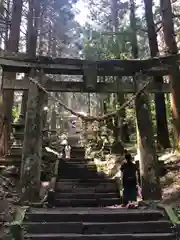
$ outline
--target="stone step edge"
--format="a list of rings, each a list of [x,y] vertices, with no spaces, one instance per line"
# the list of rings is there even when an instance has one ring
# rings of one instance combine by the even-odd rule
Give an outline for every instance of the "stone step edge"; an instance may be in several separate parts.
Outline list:
[[[98,238],[114,236],[115,237],[126,237],[130,236],[139,237],[150,237],[148,236],[154,237],[158,237],[162,236],[166,237],[167,236],[172,236],[172,237],[176,234],[172,233],[145,233],[141,234],[28,234],[24,236],[29,237],[37,237],[35,236],[42,237],[54,237],[54,236],[66,238],[65,237],[77,238],[78,237],[100,237]]]
[[[120,222],[30,222],[26,221],[23,225],[37,225],[35,224],[42,225],[59,225],[64,224],[62,225],[74,224],[78,224],[83,226],[96,225],[125,225],[142,224],[170,224],[171,226],[171,222],[167,220],[159,220],[155,221],[136,221]]]
[[[67,198],[67,199],[56,198],[57,201],[64,201],[62,202],[67,201],[67,202],[70,201],[83,201],[81,202],[86,201],[92,202],[90,201],[96,201],[96,199],[85,199],[81,198],[83,199],[80,198],[76,199],[78,198],[71,199]],[[97,200],[103,200],[101,201],[105,200],[103,201],[109,200],[107,201],[112,200],[112,201],[116,200],[120,200],[120,198],[101,198]]]
[[[98,208],[90,207],[78,207],[75,209],[72,207],[69,207],[67,208],[46,209],[32,209],[26,214],[38,214],[57,215],[71,215],[73,214],[82,216],[83,215],[118,215],[127,215],[131,216],[131,214],[135,215],[148,214],[162,214],[165,212],[160,210],[136,209],[131,209],[131,210],[119,208],[110,208],[105,209],[104,207],[96,207]]]
[[[56,191],[55,194],[60,195],[60,193],[63,197],[63,195],[69,197],[69,195],[73,197],[73,196],[84,195],[89,195],[93,197],[94,196],[99,196],[104,195],[109,196],[114,195],[118,195],[118,193],[114,192],[104,192],[106,193],[102,192],[93,192],[95,193],[89,192],[82,192],[84,193],[80,192],[69,192],[65,193],[67,192]],[[84,199],[90,199],[88,198],[81,198]]]

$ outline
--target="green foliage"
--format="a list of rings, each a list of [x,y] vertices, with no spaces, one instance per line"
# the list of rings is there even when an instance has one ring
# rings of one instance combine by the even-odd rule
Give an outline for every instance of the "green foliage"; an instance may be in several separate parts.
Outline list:
[[[104,0],[88,0],[91,4],[90,17],[93,21],[93,24],[89,24],[85,26],[84,32],[87,32],[84,36],[84,47],[83,56],[88,59],[96,60],[109,59],[125,59],[132,58],[132,51],[131,47],[132,35],[132,30],[130,24],[130,20],[129,1],[126,1],[125,4],[121,5],[121,1],[117,1],[118,9],[118,13],[112,9],[112,5],[109,3],[115,3],[112,1],[108,2]],[[139,58],[146,58],[150,56],[149,43],[147,32],[147,26],[145,17],[144,12],[144,5],[140,4],[139,6],[136,6],[136,10],[140,10],[141,8],[141,13],[136,11],[136,22],[138,46],[139,54]],[[109,112],[114,111],[118,105],[122,105],[123,102],[119,101],[117,97],[118,96],[107,95],[104,101],[106,106],[106,111]],[[125,109],[125,120],[129,124],[135,129],[135,112],[133,104]],[[149,96],[149,103],[151,111],[154,132],[156,132],[156,116],[155,107],[154,96]],[[172,126],[172,119],[170,109],[170,101],[166,99],[168,125]],[[160,14],[159,7],[156,3],[154,6],[154,19],[156,23],[158,23],[160,19]],[[117,80],[114,78],[107,77],[103,79],[105,82]],[[124,76],[123,80],[125,83],[133,80],[129,78]],[[156,29],[159,29],[159,23],[156,25]],[[178,19],[174,22],[178,25]],[[170,132],[172,132],[171,127],[169,128]],[[112,97],[114,99],[112,102]]]
[[[18,121],[16,120],[18,119],[20,114],[20,110],[16,107],[13,107],[12,112],[12,116],[14,121]]]
[[[96,31],[91,32],[91,37],[87,39],[84,39],[84,49],[83,53],[85,58],[90,58],[95,60],[110,59],[123,59],[127,58],[130,54],[130,32],[128,28],[122,28],[122,30],[121,34],[116,36],[112,34],[106,33],[100,33]]]

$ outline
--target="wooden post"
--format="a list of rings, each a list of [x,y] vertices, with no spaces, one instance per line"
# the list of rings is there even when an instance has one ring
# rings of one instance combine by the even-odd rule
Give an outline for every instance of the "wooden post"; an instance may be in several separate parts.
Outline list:
[[[55,134],[56,132],[57,118],[57,114],[55,109],[55,105],[54,105],[51,110],[51,129]]]
[[[158,174],[159,165],[154,142],[153,131],[152,123],[150,115],[150,111],[148,103],[148,98],[145,92],[143,92],[136,97],[135,102],[136,112],[138,131],[139,135],[138,139],[139,141],[140,159],[140,169],[142,188],[142,192],[144,200],[157,200],[161,199],[161,191],[160,182]]]
[[[25,122],[25,130],[23,146],[22,152],[21,175],[21,182],[22,196],[21,200],[24,201],[28,200],[33,202],[39,200],[40,181],[41,169],[42,147],[42,143],[43,113],[44,93],[34,83],[30,82],[29,91],[28,95],[27,110]],[[43,77],[44,75],[42,70],[38,75],[39,80],[39,84],[43,82]],[[30,73],[31,78],[37,77],[36,72],[32,70]]]
[[[92,91],[96,90],[97,84],[97,68],[96,64],[94,64],[90,63],[92,64],[87,64],[83,66],[83,73],[84,87],[88,92],[91,91]]]

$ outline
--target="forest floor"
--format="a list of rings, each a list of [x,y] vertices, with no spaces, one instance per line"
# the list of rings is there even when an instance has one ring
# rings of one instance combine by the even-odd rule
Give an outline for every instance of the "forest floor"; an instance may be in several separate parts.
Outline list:
[[[165,153],[159,157],[159,159],[164,161],[165,162],[165,166],[167,170],[167,172],[165,176],[161,178],[161,182],[163,194],[163,202],[168,204],[179,205],[180,205],[180,155],[178,154],[169,153]]]
[[[171,204],[179,207],[180,205],[180,153],[176,152],[173,152],[172,149],[168,149],[168,150],[161,152],[158,153],[158,157],[159,161],[164,161],[164,164],[167,171],[164,177],[161,177],[161,182],[163,198],[163,203],[167,204]],[[133,153],[135,158],[135,160],[138,159],[138,156],[134,154],[136,152],[135,151],[134,148],[130,147],[128,150]]]
[[[12,177],[11,177],[6,174],[2,174],[1,172],[0,177],[0,239],[5,239],[5,238],[9,233],[9,229],[6,224],[6,223],[10,223],[13,219],[17,206],[15,203],[18,201],[19,197],[18,190],[17,188],[18,184],[17,180]]]

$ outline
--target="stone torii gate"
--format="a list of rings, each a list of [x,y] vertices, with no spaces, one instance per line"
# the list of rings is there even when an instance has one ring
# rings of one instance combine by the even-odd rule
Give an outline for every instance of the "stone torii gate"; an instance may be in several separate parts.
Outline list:
[[[54,58],[39,56],[33,59],[21,54],[16,56],[0,56],[0,63],[4,72],[29,73],[29,77],[26,77],[22,80],[13,80],[5,79],[3,85],[3,89],[18,91],[28,90],[28,97],[27,110],[25,124],[25,131],[23,148],[22,153],[21,176],[21,181],[24,192],[33,199],[39,195],[40,179],[40,170],[42,151],[42,113],[44,101],[43,91],[29,79],[34,77],[48,92],[86,92],[109,93],[115,93],[120,92],[127,93],[131,93],[135,92],[134,83],[123,83],[119,80],[112,83],[103,83],[97,81],[98,76],[112,76],[116,77],[129,76],[133,76],[137,73],[144,74],[148,76],[162,75],[160,76],[168,75],[174,62],[180,61],[180,55],[143,60],[108,60],[93,62],[93,61],[73,59]],[[152,198],[156,199],[159,192],[161,192],[157,188],[158,178],[156,175],[156,171],[153,167],[157,161],[157,156],[152,156],[150,151],[148,156],[143,156],[143,163],[141,169],[144,180],[144,187],[148,192],[150,189]],[[82,82],[72,82],[54,81],[45,75],[48,74],[73,75],[82,75]],[[164,83],[160,86],[153,82],[147,85],[147,91],[152,93],[161,92],[170,92],[170,87],[168,83]],[[143,139],[142,146],[147,148],[147,146],[154,147],[152,140],[149,143],[148,136],[149,133],[144,126],[139,126],[140,135]],[[137,117],[142,119],[143,111],[147,111],[144,106],[144,101],[142,96],[138,96],[137,101],[140,110],[137,110]],[[149,176],[146,178],[144,174],[150,167],[152,175],[154,174],[155,183],[149,182]],[[137,86],[139,79],[137,77]],[[145,131],[141,134],[142,129]],[[147,158],[151,159],[149,162]]]

